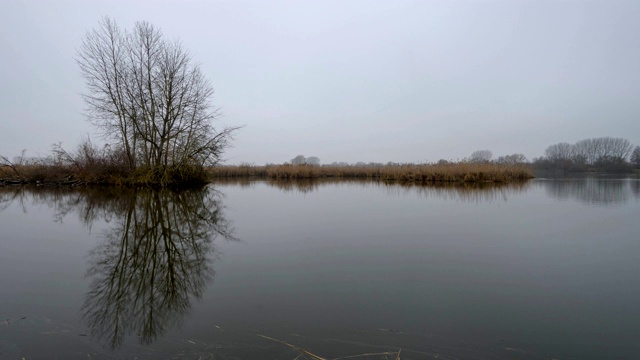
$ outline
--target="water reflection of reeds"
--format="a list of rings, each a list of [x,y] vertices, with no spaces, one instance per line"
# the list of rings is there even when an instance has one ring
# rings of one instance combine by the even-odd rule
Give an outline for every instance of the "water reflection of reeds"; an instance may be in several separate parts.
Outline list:
[[[310,193],[316,191],[321,187],[329,185],[334,186],[365,187],[377,186],[375,185],[380,183],[374,180],[362,179],[327,179],[269,179],[265,182],[270,186],[285,192]]]
[[[263,183],[285,192],[311,193],[318,190],[324,186],[342,186],[368,188],[379,188],[394,196],[417,196],[423,198],[434,198],[467,202],[481,202],[506,201],[509,195],[520,193],[526,191],[530,185],[528,181],[509,183],[437,183],[422,185],[411,183],[385,182],[368,179],[343,179],[329,178],[307,179],[275,179],[259,180],[233,179],[217,179],[214,184],[225,185],[235,185],[250,187],[258,183]]]
[[[266,184],[271,187],[287,192],[309,193],[317,190],[321,187],[326,185],[341,186],[362,186],[362,187],[374,185],[380,181],[365,179],[351,179],[329,178],[295,179],[279,179],[271,178],[265,179],[251,178],[218,178],[212,183],[215,185],[224,185],[239,186],[243,188],[249,188],[259,184]]]
[[[475,183],[453,184],[439,184],[427,186],[405,185],[388,185],[388,193],[406,196],[413,195],[426,199],[437,199],[457,201],[473,203],[482,203],[500,201],[507,201],[509,196],[525,192],[530,186],[530,182],[503,183]]]

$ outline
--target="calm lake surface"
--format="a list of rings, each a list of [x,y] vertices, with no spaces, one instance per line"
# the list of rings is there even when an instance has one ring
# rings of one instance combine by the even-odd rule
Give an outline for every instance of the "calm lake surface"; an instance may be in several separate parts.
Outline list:
[[[219,182],[202,190],[182,192],[93,189],[0,188],[0,359],[314,359],[294,346],[328,359],[375,353],[358,359],[395,359],[398,350],[402,359],[640,359],[640,178],[607,178],[536,179],[524,184],[495,187],[416,187],[367,182]]]

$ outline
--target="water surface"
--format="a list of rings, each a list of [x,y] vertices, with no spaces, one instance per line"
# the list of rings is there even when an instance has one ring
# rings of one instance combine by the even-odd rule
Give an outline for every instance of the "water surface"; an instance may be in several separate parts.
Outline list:
[[[401,351],[401,359],[630,359],[639,357],[640,311],[639,246],[640,182],[637,178],[581,178],[573,179],[540,179],[510,186],[424,187],[392,185],[369,182],[219,182],[202,190],[182,192],[102,189],[82,190],[4,187],[0,189],[0,358],[118,359],[173,358],[200,359],[295,359],[301,352],[262,335],[305,349],[324,358]],[[396,355],[373,355],[359,358],[382,359]]]

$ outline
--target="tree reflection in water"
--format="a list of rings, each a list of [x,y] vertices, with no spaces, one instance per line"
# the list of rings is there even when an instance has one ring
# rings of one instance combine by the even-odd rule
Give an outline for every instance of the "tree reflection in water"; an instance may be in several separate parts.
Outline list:
[[[638,191],[639,183],[638,178],[611,178],[583,177],[581,178],[555,179],[541,182],[547,192],[551,197],[562,200],[575,199],[589,205],[599,205],[608,206],[619,205],[624,203],[635,197],[640,197],[640,191]]]
[[[213,278],[214,240],[219,237],[229,240],[235,240],[232,227],[223,214],[222,193],[211,187],[180,192],[110,188],[90,188],[86,189],[31,187],[20,186],[0,188],[0,212],[15,203],[27,213],[27,204],[34,205],[44,204],[54,209],[54,221],[59,222],[74,211],[88,228],[98,221],[105,221],[110,225],[102,235],[102,242],[90,253],[90,266],[86,274],[93,279],[81,310],[83,318],[93,335],[113,348],[120,346],[127,335],[136,334],[141,344],[149,344],[170,328],[178,326],[191,305],[191,300],[201,296],[207,283]]]
[[[93,280],[82,309],[83,317],[94,335],[114,348],[119,346],[127,334],[137,334],[141,344],[149,344],[168,329],[179,326],[183,316],[190,310],[191,299],[201,297],[206,283],[213,278],[212,256],[216,253],[212,242],[218,235],[230,240],[234,239],[230,225],[223,216],[219,193],[209,187],[199,191],[186,191],[177,193],[166,190],[158,191],[138,191],[129,198],[128,206],[105,233],[103,242],[91,252],[91,266],[87,273]]]

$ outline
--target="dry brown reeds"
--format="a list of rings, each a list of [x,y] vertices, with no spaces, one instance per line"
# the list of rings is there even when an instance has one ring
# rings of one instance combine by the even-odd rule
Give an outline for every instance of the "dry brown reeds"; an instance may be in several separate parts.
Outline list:
[[[263,177],[267,176],[267,170],[271,166],[258,166],[252,165],[242,164],[240,165],[221,165],[209,168],[209,175],[216,178],[231,178],[254,177]]]
[[[13,163],[5,157],[0,155],[0,186],[11,184],[27,184],[63,186],[94,185],[111,185],[137,187],[144,186],[153,187],[172,186],[176,187],[183,186],[201,185],[206,183],[208,176],[204,168],[190,165],[162,168],[143,166],[131,169],[118,157],[108,153],[100,154],[78,151],[74,153],[68,153],[60,147],[54,147],[54,156],[25,160],[23,156]]]
[[[261,166],[246,165],[232,166],[216,166],[208,169],[206,174],[187,168],[172,172],[174,182],[185,182],[190,179],[195,179],[202,183],[206,181],[205,176],[214,179],[237,178],[264,178],[276,180],[327,179],[365,179],[399,183],[418,184],[451,183],[501,183],[523,181],[533,177],[533,173],[529,166],[523,164],[471,163],[462,162],[442,164],[414,164],[367,166],[338,166],[292,165],[288,164]],[[154,183],[154,169],[138,169],[132,172],[124,167],[116,161],[76,161],[61,162],[41,161],[24,164],[13,164],[7,161],[0,162],[0,185],[11,183],[49,183],[61,185],[94,184],[130,185],[137,186]]]
[[[276,179],[299,179],[332,178],[355,179],[353,178],[372,179],[393,182],[422,184],[443,182],[450,183],[475,182],[510,182],[527,180],[533,177],[532,169],[525,165],[518,165],[487,163],[480,164],[468,163],[449,163],[447,164],[416,164],[375,166],[339,166],[283,165],[257,166],[244,165],[240,166],[221,166],[210,169],[210,174],[213,178],[236,177],[248,177],[252,176]]]
[[[41,164],[35,163],[26,165],[18,165],[0,168],[0,184],[30,184],[53,185],[85,185],[92,184],[96,185],[111,184],[118,185],[125,179],[127,174],[126,170],[117,166],[103,165],[94,165],[90,167],[84,167],[80,168],[74,165],[54,164]]]

